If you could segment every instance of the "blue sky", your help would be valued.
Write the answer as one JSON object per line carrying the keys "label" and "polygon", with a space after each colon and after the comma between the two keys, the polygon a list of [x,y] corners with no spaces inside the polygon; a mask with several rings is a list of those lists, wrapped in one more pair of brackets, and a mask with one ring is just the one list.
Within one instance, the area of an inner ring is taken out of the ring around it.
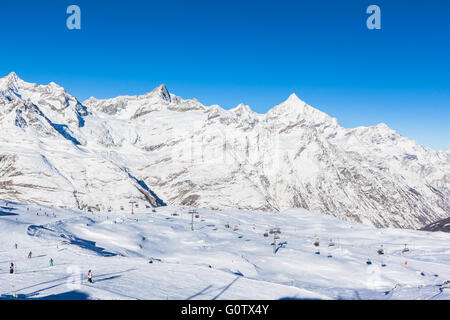
{"label": "blue sky", "polygon": [[[0,55],[0,77],[14,70],[23,80],[45,84],[54,81],[82,100],[92,96],[106,98],[124,94],[142,94],[163,83],[174,93],[184,98],[196,97],[204,104],[219,104],[225,108],[231,108],[242,102],[251,106],[253,110],[263,113],[295,92],[301,99],[336,118],[345,127],[385,123],[402,134],[416,140],[423,145],[439,149],[450,149],[450,1],[380,0],[287,1],[219,0],[186,1],[176,0],[153,1],[47,0],[1,0],[0,5],[1,46]],[[82,13],[82,30],[66,29],[66,8],[73,3],[79,5]],[[368,30],[366,26],[366,7],[375,3],[381,8],[382,30]]]}

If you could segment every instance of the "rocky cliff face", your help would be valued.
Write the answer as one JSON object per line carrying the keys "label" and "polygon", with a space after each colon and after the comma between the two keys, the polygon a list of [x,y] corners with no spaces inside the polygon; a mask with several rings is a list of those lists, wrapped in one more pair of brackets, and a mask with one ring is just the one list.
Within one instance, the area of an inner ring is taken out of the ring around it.
{"label": "rocky cliff face", "polygon": [[0,81],[0,197],[70,207],[118,210],[132,199],[150,207],[166,204],[195,206],[219,209],[229,207],[257,210],[280,210],[291,207],[302,207],[309,210],[378,226],[391,226],[405,228],[420,228],[430,223],[450,216],[450,153],[426,148],[400,135],[383,124],[372,127],[344,128],[333,118],[307,104],[294,95],[265,114],[257,114],[244,104],[227,111],[216,105],[206,107],[196,100],[185,100],[170,93],[164,85],[142,96],[125,96],[105,100],[89,99],[82,103],[55,84],[40,86],[27,83],[12,74]]}

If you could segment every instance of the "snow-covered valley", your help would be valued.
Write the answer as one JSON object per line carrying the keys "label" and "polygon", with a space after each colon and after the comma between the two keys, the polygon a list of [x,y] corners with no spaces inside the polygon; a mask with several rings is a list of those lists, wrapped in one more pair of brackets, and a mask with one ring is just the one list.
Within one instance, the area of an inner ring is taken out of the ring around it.
{"label": "snow-covered valley", "polygon": [[[90,212],[24,204],[0,200],[0,299],[123,299],[339,299],[450,299],[450,288],[441,285],[450,278],[450,233],[430,232],[371,227],[353,222],[345,222],[330,216],[310,213],[302,209],[292,209],[276,213],[230,209],[222,211],[198,208],[198,217],[194,216],[194,231],[190,230],[192,218],[188,207],[162,207],[154,209],[137,208],[132,216],[129,210],[108,212]],[[272,234],[265,235],[271,228],[280,228],[281,233],[274,255]],[[92,269],[94,284],[89,284],[86,278],[88,269]],[[9,274],[10,263],[14,263],[15,273]],[[376,254],[382,245],[385,255]],[[54,265],[50,266],[49,260],[53,259]],[[406,245],[410,252],[403,252]],[[31,250],[32,258],[27,257]],[[316,240],[320,245],[314,246]]]}

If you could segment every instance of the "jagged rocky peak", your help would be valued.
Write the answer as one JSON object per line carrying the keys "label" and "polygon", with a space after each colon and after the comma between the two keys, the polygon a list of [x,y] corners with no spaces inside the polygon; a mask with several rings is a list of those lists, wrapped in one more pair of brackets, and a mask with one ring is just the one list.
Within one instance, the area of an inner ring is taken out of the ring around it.
{"label": "jagged rocky peak", "polygon": [[12,81],[16,81],[19,80],[19,79],[18,75],[14,72],[12,72],[6,76],[6,78]]}
{"label": "jagged rocky peak", "polygon": [[19,86],[19,82],[21,82],[21,80],[15,72],[11,72],[11,73],[7,75],[7,76],[0,79],[0,89],[1,91],[10,90],[17,90],[18,86]]}
{"label": "jagged rocky peak", "polygon": [[151,95],[156,95],[165,101],[170,102],[172,102],[172,98],[170,93],[167,88],[165,84],[162,84],[150,92]]}

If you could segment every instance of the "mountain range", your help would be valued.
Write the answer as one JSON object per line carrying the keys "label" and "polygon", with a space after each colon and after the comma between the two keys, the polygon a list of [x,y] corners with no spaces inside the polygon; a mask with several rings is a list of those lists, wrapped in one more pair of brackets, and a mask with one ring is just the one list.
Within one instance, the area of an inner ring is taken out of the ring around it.
{"label": "mountain range", "polygon": [[183,99],[173,94],[163,85],[143,95],[119,97],[101,100],[92,97],[82,103],[58,84],[38,85],[23,81],[14,72],[0,80],[0,198],[23,202],[94,211],[109,211],[128,210],[132,200],[139,206],[156,207],[166,205],[201,207],[217,210],[231,208],[277,212],[289,208],[299,208],[376,226],[419,229],[427,225],[450,217],[450,151],[433,150],[399,134],[384,124],[369,127],[345,128],[334,118],[312,107],[293,94],[285,101],[269,110],[266,114],[259,114],[242,104],[228,111],[217,105],[205,106],[195,99]]}

